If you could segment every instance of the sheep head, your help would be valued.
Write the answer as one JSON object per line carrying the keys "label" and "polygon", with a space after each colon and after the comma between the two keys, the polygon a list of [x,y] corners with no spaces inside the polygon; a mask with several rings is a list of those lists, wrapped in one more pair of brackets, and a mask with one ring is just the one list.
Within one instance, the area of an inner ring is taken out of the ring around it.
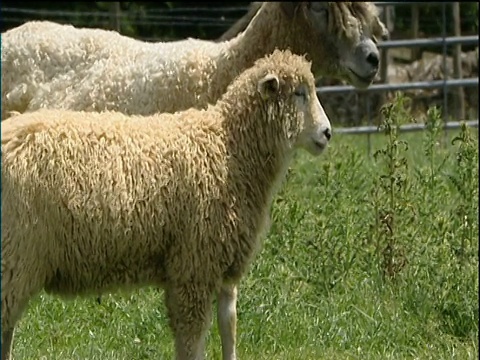
{"label": "sheep head", "polygon": [[366,88],[371,84],[379,69],[379,51],[376,45],[378,39],[388,39],[388,31],[379,18],[378,10],[373,3],[367,2],[281,2],[280,6],[284,15],[291,24],[291,42],[289,46],[297,53],[306,53],[312,61],[312,70],[316,76],[324,75],[345,80],[358,88]]}
{"label": "sheep head", "polygon": [[[330,122],[316,94],[314,77],[310,70],[310,66],[303,57],[293,55],[289,51],[281,52],[277,50],[268,58],[275,64],[276,70],[268,72],[258,80],[257,90],[264,102],[271,108],[275,109],[270,112],[278,116],[268,121],[281,121],[280,128],[282,128],[281,135],[287,138],[288,145],[291,149],[299,147],[305,149],[313,155],[319,155],[327,146],[331,136],[331,127]],[[285,107],[284,111],[279,111],[279,107]]]}

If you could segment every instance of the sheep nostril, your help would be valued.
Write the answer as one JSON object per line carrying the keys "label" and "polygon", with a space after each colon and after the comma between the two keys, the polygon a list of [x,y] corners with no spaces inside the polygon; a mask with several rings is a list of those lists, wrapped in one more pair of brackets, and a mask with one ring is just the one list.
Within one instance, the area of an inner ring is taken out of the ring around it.
{"label": "sheep nostril", "polygon": [[323,131],[323,132],[325,136],[328,139],[326,140],[330,140],[332,135],[331,132],[332,131],[328,128]]}
{"label": "sheep nostril", "polygon": [[367,56],[366,60],[368,63],[375,67],[378,67],[379,63],[379,55],[377,53],[373,52],[372,52]]}

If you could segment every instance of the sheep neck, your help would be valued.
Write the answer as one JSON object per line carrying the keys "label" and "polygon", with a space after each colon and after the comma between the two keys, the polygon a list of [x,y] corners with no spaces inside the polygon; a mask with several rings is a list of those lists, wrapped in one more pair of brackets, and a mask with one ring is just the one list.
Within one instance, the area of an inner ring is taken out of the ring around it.
{"label": "sheep neck", "polygon": [[[253,66],[256,60],[272,53],[276,48],[281,49],[291,48],[290,39],[291,35],[295,30],[292,23],[286,21],[285,17],[277,3],[264,3],[261,9],[262,14],[257,14],[252,20],[245,31],[225,43],[225,48],[217,60],[216,76],[218,83],[223,83],[223,86],[218,86],[218,93],[212,97],[217,98],[224,93],[229,83],[237,76],[245,70]],[[291,49],[293,52],[297,49]],[[275,24],[274,28],[271,24]]]}
{"label": "sheep neck", "polygon": [[[293,149],[290,139],[296,136],[287,133],[285,124],[288,118],[288,111],[281,113],[282,104],[275,104],[258,108],[245,104],[238,106],[238,101],[236,106],[225,106],[222,111],[226,117],[224,128],[228,154],[231,161],[228,167],[234,182],[239,180],[243,183],[236,185],[241,188],[245,188],[246,193],[250,193],[258,206],[258,202],[269,203],[283,179],[289,164]],[[252,109],[246,113],[244,109]],[[241,106],[242,114],[238,113]],[[231,104],[236,104],[232,98]],[[235,99],[241,98],[238,94]]]}
{"label": "sheep neck", "polygon": [[256,59],[266,56],[273,52],[275,48],[284,49],[290,44],[289,38],[294,30],[292,27],[293,23],[287,21],[277,3],[265,3],[259,12],[254,18],[243,33],[239,34],[231,43],[231,50],[237,60],[242,63],[246,63],[246,67],[250,67]]}

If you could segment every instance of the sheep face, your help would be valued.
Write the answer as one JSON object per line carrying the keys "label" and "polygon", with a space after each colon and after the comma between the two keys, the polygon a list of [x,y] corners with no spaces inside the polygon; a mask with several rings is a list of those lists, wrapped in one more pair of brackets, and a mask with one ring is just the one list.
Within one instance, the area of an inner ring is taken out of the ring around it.
{"label": "sheep face", "polygon": [[300,3],[284,3],[283,7],[286,14],[292,18],[297,27],[297,31],[302,31],[303,34],[312,34],[303,43],[295,46],[304,46],[295,50],[301,53],[308,53],[312,61],[312,69],[315,74],[333,76],[347,81],[358,88],[366,88],[371,84],[379,69],[379,51],[376,45],[377,39],[384,39],[388,37],[388,31],[378,17],[378,12],[374,4],[365,2],[304,2]]}
{"label": "sheep face", "polygon": [[269,74],[260,80],[258,86],[258,90],[264,99],[270,98],[282,102],[288,110],[285,117],[280,119],[285,122],[283,125],[285,135],[291,148],[303,148],[313,155],[320,155],[326,147],[331,137],[331,125],[329,119],[324,110],[317,97],[313,79],[300,81],[292,86],[287,85],[292,83],[291,79],[285,81],[280,80],[277,75]]}
{"label": "sheep face", "polygon": [[326,148],[331,137],[331,124],[316,94],[315,87],[303,83],[298,86],[293,93],[299,117],[303,119],[303,128],[297,139],[296,145],[305,149],[313,155],[318,155]]}

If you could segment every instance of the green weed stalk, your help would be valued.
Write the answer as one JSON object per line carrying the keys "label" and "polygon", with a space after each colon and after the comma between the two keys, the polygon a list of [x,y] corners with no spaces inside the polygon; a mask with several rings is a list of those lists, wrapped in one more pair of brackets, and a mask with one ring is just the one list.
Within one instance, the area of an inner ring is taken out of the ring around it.
{"label": "green weed stalk", "polygon": [[400,208],[407,204],[404,198],[404,193],[408,179],[408,164],[404,154],[408,149],[408,142],[399,139],[399,125],[411,120],[406,104],[407,98],[398,93],[395,100],[383,106],[381,110],[383,118],[380,128],[388,139],[386,145],[373,154],[375,160],[379,166],[380,172],[375,180],[374,197],[376,216],[377,255],[379,255],[381,269],[384,277],[394,278],[399,271],[404,267],[406,260],[403,248],[397,243],[397,221]]}
{"label": "green weed stalk", "polygon": [[456,217],[458,220],[458,227],[461,239],[459,248],[457,252],[459,257],[462,261],[466,260],[466,256],[473,244],[473,242],[478,240],[478,147],[478,140],[473,137],[472,132],[463,122],[459,135],[453,138],[452,145],[457,145],[455,160],[455,171],[447,176],[457,192],[457,202]]}

